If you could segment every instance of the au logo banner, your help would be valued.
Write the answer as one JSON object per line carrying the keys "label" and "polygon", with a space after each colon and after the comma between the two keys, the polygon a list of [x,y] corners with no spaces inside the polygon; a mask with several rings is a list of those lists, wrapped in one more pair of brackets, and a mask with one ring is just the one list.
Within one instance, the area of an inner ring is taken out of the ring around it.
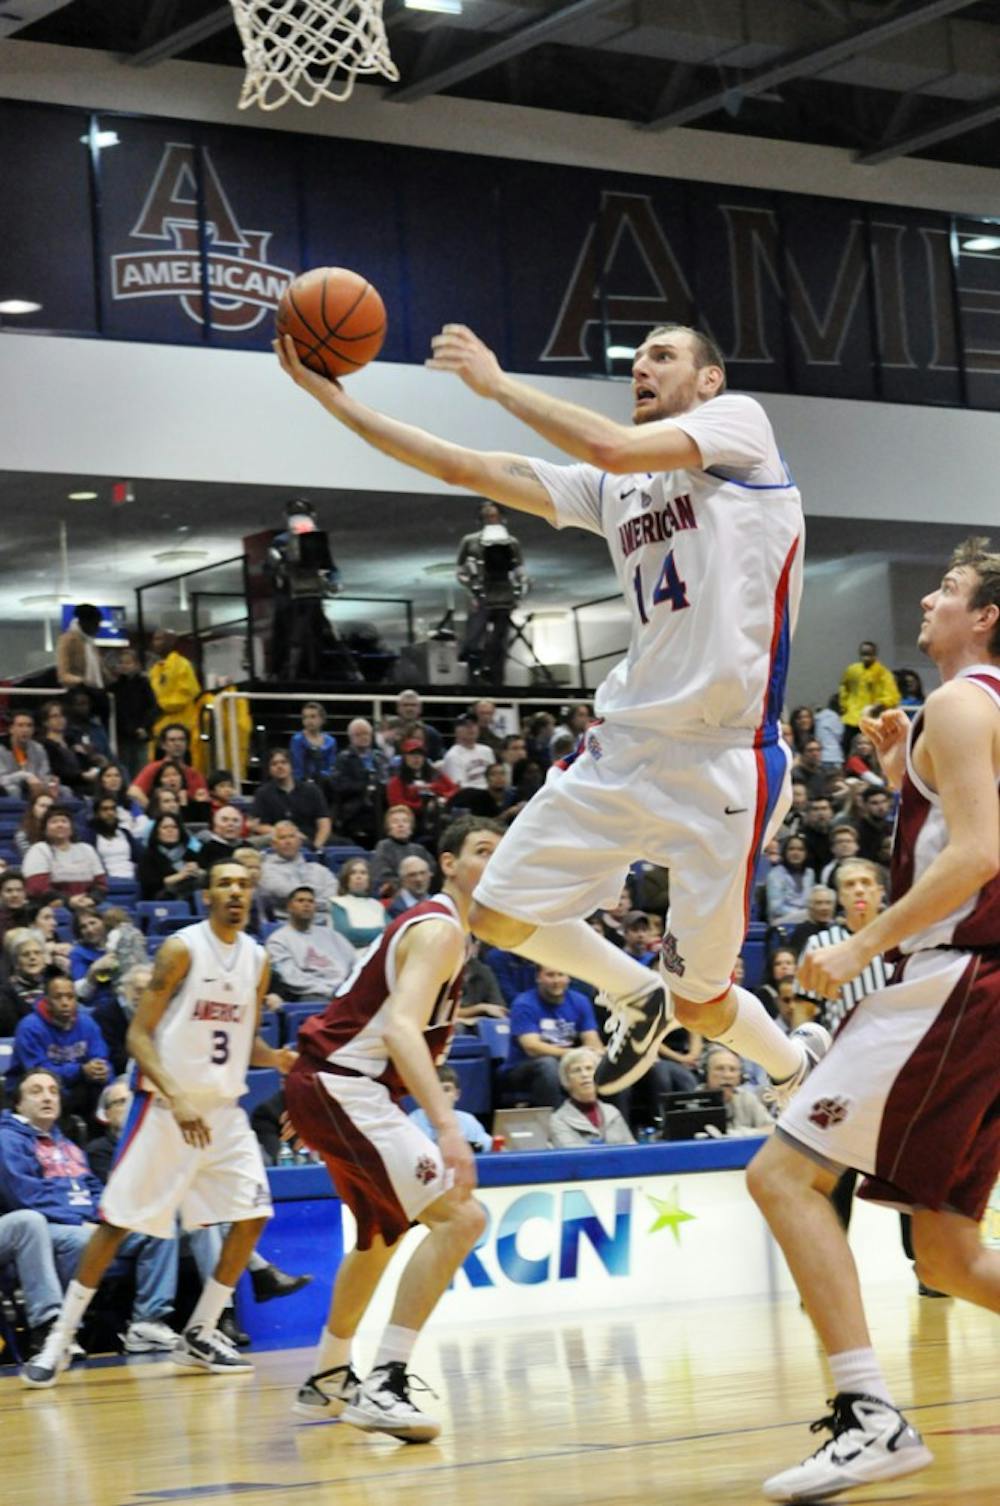
{"label": "au logo banner", "polygon": [[211,324],[219,331],[243,332],[256,326],[277,303],[296,272],[267,262],[267,248],[274,232],[240,226],[207,148],[201,152],[201,205],[195,147],[186,143],[167,143],[130,237],[136,240],[160,242],[160,249],[128,251],[111,257],[111,296],[115,301],[175,297],[186,315],[199,326],[205,323],[202,258],[199,237],[199,207],[203,211],[206,229],[206,265]]}

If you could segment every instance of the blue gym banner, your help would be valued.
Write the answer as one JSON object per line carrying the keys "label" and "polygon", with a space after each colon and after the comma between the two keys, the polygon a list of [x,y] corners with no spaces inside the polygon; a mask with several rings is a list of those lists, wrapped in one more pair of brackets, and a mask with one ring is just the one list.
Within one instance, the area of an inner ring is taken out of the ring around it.
{"label": "blue gym banner", "polygon": [[697,323],[719,340],[735,387],[910,403],[1000,407],[1000,226],[934,212],[366,143],[4,102],[0,106],[0,193],[6,207],[0,247],[0,297],[31,298],[44,306],[16,327],[121,339],[265,349],[272,336],[274,310],[288,280],[311,265],[344,265],[363,273],[381,290],[390,316],[384,359],[421,363],[432,334],[447,320],[466,322],[496,348],[504,364],[523,373],[627,375],[628,359],[608,352],[633,346],[654,323]]}

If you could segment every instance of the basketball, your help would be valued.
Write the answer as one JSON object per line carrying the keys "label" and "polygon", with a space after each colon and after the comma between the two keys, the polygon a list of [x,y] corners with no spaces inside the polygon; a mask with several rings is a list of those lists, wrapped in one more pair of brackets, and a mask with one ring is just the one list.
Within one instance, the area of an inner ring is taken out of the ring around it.
{"label": "basketball", "polygon": [[293,338],[300,360],[312,370],[329,378],[339,378],[363,367],[378,355],[385,337],[387,323],[384,302],[375,287],[358,273],[342,268],[315,268],[302,274],[289,284],[280,300],[276,316],[276,331],[279,337],[288,334]]}

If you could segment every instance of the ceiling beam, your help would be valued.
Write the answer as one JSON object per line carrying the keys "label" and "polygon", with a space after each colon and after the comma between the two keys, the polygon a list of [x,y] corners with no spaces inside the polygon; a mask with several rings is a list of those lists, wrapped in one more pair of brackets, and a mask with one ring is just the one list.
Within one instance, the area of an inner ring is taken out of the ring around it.
{"label": "ceiling beam", "polygon": [[648,131],[661,131],[690,123],[727,107],[732,108],[733,102],[759,95],[793,79],[813,75],[914,29],[969,7],[973,0],[924,0],[921,4],[906,6],[887,18],[856,29],[835,41],[820,47],[812,46],[792,52],[765,68],[749,75],[730,87],[715,91],[639,125],[637,129]]}
{"label": "ceiling beam", "polygon": [[132,67],[147,67],[182,54],[191,48],[235,23],[232,7],[227,4],[214,9],[191,24],[169,33],[136,52],[125,56],[122,60]]}
{"label": "ceiling beam", "polygon": [[396,103],[413,103],[520,55],[543,43],[585,17],[609,8],[616,0],[572,0],[572,4],[562,4],[554,11],[503,39],[478,50],[462,60],[423,77],[417,77],[402,87],[388,90],[384,98]]}
{"label": "ceiling beam", "polygon": [[923,130],[916,130],[893,141],[886,142],[873,150],[856,154],[853,160],[860,165],[875,166],[901,156],[907,156],[955,137],[963,135],[996,121],[1000,116],[1000,95],[993,95],[972,109],[955,116],[951,120]]}

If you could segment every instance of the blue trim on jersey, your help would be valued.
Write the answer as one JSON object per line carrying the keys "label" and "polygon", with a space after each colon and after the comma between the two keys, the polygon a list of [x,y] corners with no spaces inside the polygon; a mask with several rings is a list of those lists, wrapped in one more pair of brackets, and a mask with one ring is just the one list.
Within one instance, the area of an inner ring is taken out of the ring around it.
{"label": "blue trim on jersey", "polygon": [[774,658],[770,668],[770,675],[765,720],[765,743],[769,738],[772,727],[776,729],[780,720],[781,709],[784,703],[791,648],[791,634],[789,601],[786,595]]}
{"label": "blue trim on jersey", "polygon": [[603,493],[606,480],[608,476],[608,472],[602,472],[600,476],[598,497],[599,505],[603,507]]}
{"label": "blue trim on jersey", "polygon": [[132,1101],[112,1162],[112,1170],[117,1166],[135,1135],[151,1101],[152,1095],[148,1090],[138,1090],[134,1092]]}
{"label": "blue trim on jersey", "polygon": [[779,740],[775,739],[760,750],[764,765],[766,790],[767,791],[764,816],[757,845],[753,858],[755,864],[759,859],[763,849],[764,839],[782,789],[788,764],[788,758]]}
{"label": "blue trim on jersey", "polygon": [[704,473],[726,484],[732,484],[742,489],[758,491],[777,491],[797,489],[795,482],[790,479],[787,483],[759,484],[742,482],[733,477],[723,475],[716,470],[709,469]]}

